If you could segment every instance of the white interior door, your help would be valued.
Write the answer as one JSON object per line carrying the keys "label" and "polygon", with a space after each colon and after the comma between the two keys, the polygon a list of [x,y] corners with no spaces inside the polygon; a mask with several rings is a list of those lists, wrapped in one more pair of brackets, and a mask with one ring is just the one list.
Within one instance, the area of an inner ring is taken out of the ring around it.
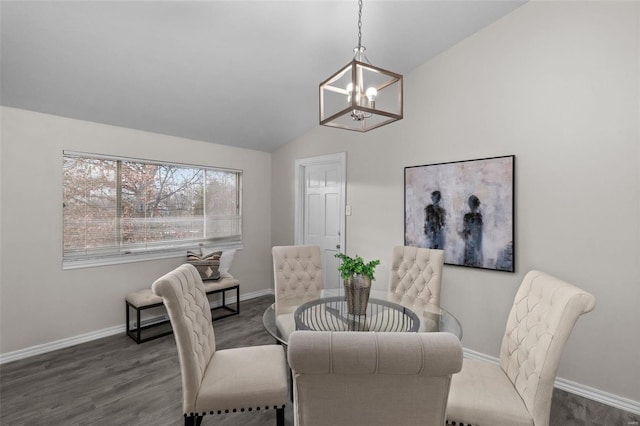
{"label": "white interior door", "polygon": [[334,254],[344,251],[345,197],[345,187],[346,153],[341,153],[328,156],[312,157],[296,161],[296,180],[298,188],[296,200],[296,244],[321,246],[323,272],[325,283],[325,288],[339,288],[340,280],[337,268],[339,263]]}

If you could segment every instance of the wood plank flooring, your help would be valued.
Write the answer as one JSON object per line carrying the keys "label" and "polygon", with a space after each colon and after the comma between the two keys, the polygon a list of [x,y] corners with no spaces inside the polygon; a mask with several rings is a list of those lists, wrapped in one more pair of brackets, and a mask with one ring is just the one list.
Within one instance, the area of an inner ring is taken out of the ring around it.
{"label": "wood plank flooring", "polygon": [[[4,426],[100,425],[108,426],[125,425],[183,425],[180,369],[174,337],[170,335],[138,345],[123,333],[121,334],[9,363],[0,366],[0,424]],[[217,349],[275,343],[262,327],[262,313],[273,301],[273,297],[267,296],[242,302],[240,315],[219,320],[214,323]],[[276,425],[275,409],[259,413],[255,412],[204,417],[203,425]],[[286,423],[292,426],[291,406],[287,406]]]}
{"label": "wood plank flooring", "polygon": [[[142,425],[158,426],[183,424],[181,379],[176,345],[172,335],[138,345],[124,334],[124,329],[121,334],[9,363],[0,366],[0,426],[67,426],[71,425],[114,426]],[[613,425],[620,426],[639,425],[640,417],[629,413],[556,389],[552,406],[551,426]],[[217,349],[275,343],[262,327],[262,313],[273,301],[272,295],[241,302],[241,314],[214,322]],[[203,425],[243,426],[276,425],[275,410],[269,410],[264,412],[234,413],[218,416],[205,416]],[[292,404],[288,404],[284,414],[287,426],[293,425]]]}

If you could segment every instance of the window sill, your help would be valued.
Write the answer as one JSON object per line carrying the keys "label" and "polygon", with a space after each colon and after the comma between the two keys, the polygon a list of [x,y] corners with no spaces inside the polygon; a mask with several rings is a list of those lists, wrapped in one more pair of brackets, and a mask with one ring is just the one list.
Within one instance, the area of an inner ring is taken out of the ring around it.
{"label": "window sill", "polygon": [[[137,253],[118,256],[113,256],[102,258],[95,258],[83,260],[63,261],[62,266],[62,270],[71,270],[89,268],[139,262],[177,258],[181,257],[186,259],[186,253],[187,249],[180,249],[167,251],[151,253]],[[240,250],[244,247],[240,242],[235,244],[219,245],[207,245],[208,248],[216,249],[221,251],[230,250]],[[198,249],[198,247],[193,247],[193,249]]]}

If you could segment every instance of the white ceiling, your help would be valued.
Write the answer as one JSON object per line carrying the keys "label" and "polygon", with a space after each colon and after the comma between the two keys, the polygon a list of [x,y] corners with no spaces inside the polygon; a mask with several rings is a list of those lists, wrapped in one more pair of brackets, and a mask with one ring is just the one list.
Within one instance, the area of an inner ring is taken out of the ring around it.
{"label": "white ceiling", "polygon": [[[131,128],[269,152],[292,140],[318,125],[318,84],[352,59],[352,49],[357,43],[357,1],[86,1],[4,1],[0,4],[1,26],[1,105]],[[404,74],[523,4],[525,0],[486,0],[398,1],[364,0],[362,42],[367,48],[367,56],[374,65]]]}

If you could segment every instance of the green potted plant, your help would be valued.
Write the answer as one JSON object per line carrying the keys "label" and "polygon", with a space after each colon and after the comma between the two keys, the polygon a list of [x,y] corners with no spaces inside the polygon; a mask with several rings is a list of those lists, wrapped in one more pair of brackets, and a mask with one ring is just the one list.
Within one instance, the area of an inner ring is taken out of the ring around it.
{"label": "green potted plant", "polygon": [[371,285],[371,281],[375,280],[375,267],[380,264],[380,260],[373,260],[365,263],[363,259],[357,255],[353,258],[343,253],[338,253],[334,256],[342,261],[341,262],[338,269],[343,280],[348,309],[349,313],[355,315],[363,315],[366,311]]}

